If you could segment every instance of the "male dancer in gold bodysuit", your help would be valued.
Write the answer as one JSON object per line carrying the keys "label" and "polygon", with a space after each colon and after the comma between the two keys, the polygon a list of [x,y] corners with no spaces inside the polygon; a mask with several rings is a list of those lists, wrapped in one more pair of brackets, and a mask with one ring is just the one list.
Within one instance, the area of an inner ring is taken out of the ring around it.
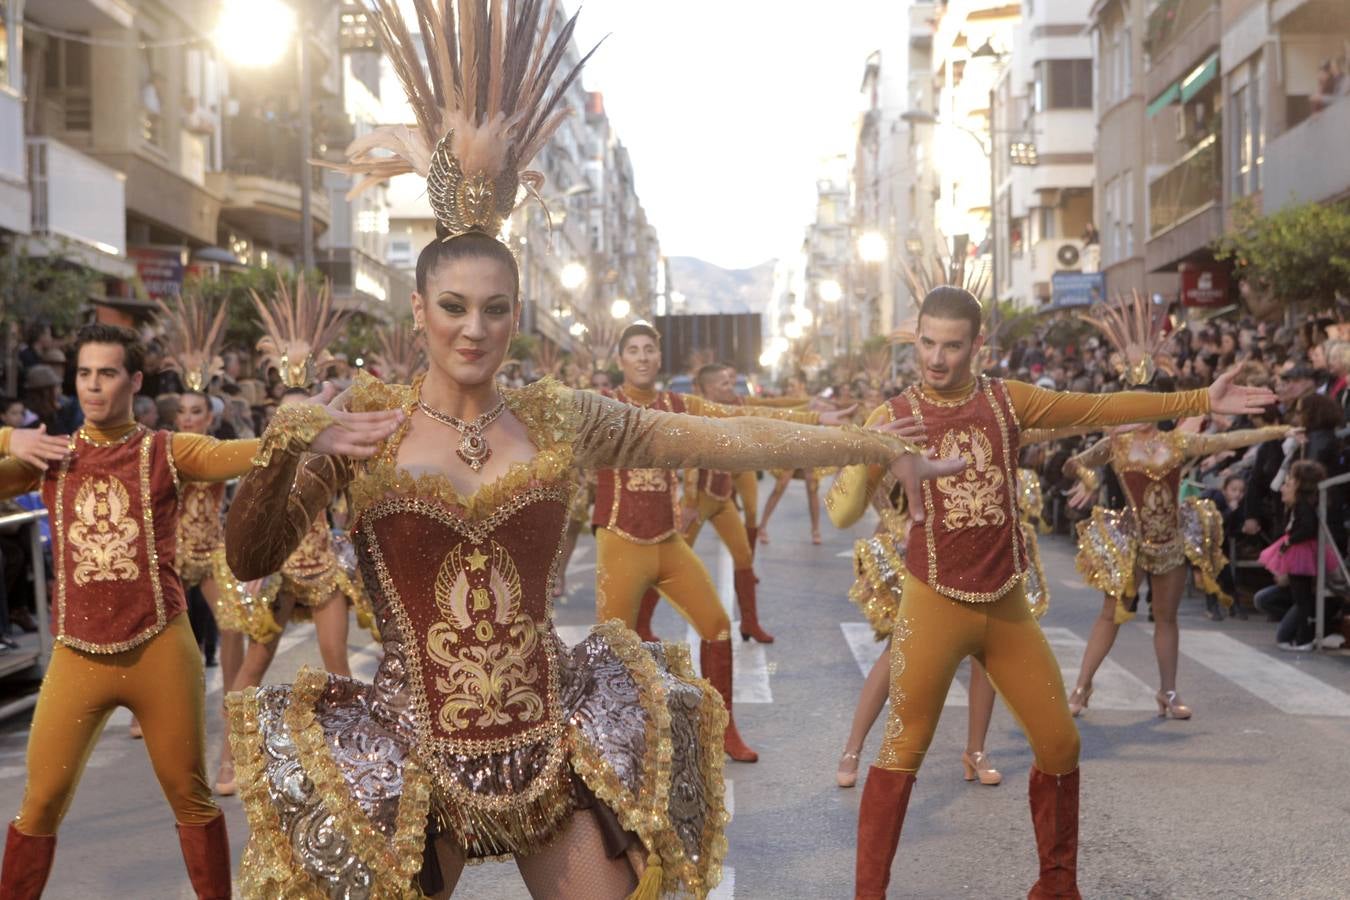
{"label": "male dancer in gold bodysuit", "polygon": [[[971,361],[982,345],[980,304],[969,291],[945,285],[927,293],[920,308],[917,348],[923,383],[904,392],[909,412],[925,430],[925,441],[941,455],[960,454],[969,462],[964,472],[923,485],[905,485],[915,520],[907,547],[907,574],[892,640],[890,708],[882,749],[869,773],[860,808],[855,883],[856,898],[884,898],[912,785],[935,729],[956,668],[967,655],[979,660],[1026,734],[1035,756],[1028,793],[1040,859],[1040,875],[1030,897],[1079,897],[1076,881],[1079,780],[1079,738],[1067,706],[1060,669],[1023,596],[1028,555],[1019,522],[1015,482],[1020,430],[1155,420],[1212,411],[1239,414],[1253,412],[1273,399],[1271,392],[1233,385],[1231,372],[1205,390],[1168,395],[1129,393],[1102,396],[1045,391],[1023,383],[971,375]],[[857,519],[883,472],[854,466],[835,495],[837,520]]]}

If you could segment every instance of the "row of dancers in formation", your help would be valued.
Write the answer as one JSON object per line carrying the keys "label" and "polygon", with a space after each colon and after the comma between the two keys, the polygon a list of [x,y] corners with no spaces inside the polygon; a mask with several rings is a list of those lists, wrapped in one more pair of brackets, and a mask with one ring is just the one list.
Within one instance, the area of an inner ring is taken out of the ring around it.
{"label": "row of dancers in formation", "polygon": [[[246,897],[449,896],[467,862],[511,857],[535,897],[704,896],[718,881],[726,849],[723,758],[754,759],[732,719],[732,625],[683,533],[707,519],[730,535],[725,472],[843,468],[827,504],[835,522],[850,523],[900,485],[911,526],[875,578],[890,591],[889,711],[880,752],[867,774],[858,820],[855,895],[883,897],[912,787],[958,664],[973,657],[1021,723],[1036,756],[1028,790],[1041,870],[1032,897],[1077,897],[1078,741],[1066,691],[1027,594],[1036,552],[1021,518],[1016,466],[1023,433],[1258,410],[1273,398],[1221,376],[1207,391],[1069,395],[970,374],[981,343],[979,301],[961,287],[935,287],[923,300],[916,339],[923,380],[872,414],[870,427],[835,427],[842,414],[732,405],[656,390],[660,336],[646,324],[627,328],[617,346],[626,381],[617,391],[573,391],[549,379],[512,391],[496,382],[521,313],[519,268],[499,234],[522,186],[537,190],[540,178],[525,167],[559,121],[558,101],[577,72],[558,70],[572,29],[538,4],[461,3],[457,25],[418,0],[421,41],[413,41],[397,4],[381,4],[374,15],[417,118],[417,127],[384,128],[353,146],[347,169],[368,185],[404,171],[424,174],[440,235],[419,254],[412,314],[426,350],[426,373],[402,384],[360,376],[350,390],[308,392],[335,327],[324,292],[298,288],[259,306],[270,337],[263,347],[294,392],[258,441],[217,441],[196,433],[151,432],[131,419],[145,351],[131,332],[89,325],[77,336],[77,391],[86,422],[74,436],[0,429],[0,495],[40,489],[52,519],[55,646],[33,717],[24,797],[6,838],[0,898],[39,897],[52,867],[58,829],[93,745],[113,708],[131,708],[172,811],[188,876],[199,898],[230,897],[232,877],[226,827],[207,780],[202,660],[184,615],[184,580],[210,581],[224,625],[252,639],[227,653],[229,747],[217,780],[239,792],[251,830],[237,883]],[[556,637],[551,608],[583,473],[594,472],[598,626],[570,650]],[[293,684],[258,686],[283,626],[299,613],[315,618],[327,671],[302,670]],[[169,313],[183,367],[200,391],[209,376],[220,315],[189,303]],[[650,588],[666,596],[699,632],[700,679],[685,644],[642,641],[634,631]],[[348,601],[366,611],[384,652],[371,684],[350,679],[343,656]],[[329,509],[342,496],[360,586],[345,575],[330,537]],[[742,637],[769,639],[756,617],[753,569],[737,571]],[[213,485],[243,475],[221,535],[209,531],[221,497]],[[1157,541],[1134,518],[1121,521],[1141,560]],[[200,521],[200,532],[180,543],[179,531],[181,521]],[[682,509],[677,482],[693,485]]]}

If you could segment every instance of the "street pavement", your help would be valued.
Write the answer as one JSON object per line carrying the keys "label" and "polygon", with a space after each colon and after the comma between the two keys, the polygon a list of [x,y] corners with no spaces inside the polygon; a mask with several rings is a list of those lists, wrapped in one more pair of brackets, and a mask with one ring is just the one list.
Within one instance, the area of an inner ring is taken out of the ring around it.
{"label": "street pavement", "polygon": [[[1180,693],[1196,712],[1192,721],[1158,720],[1152,698],[1157,678],[1149,627],[1143,616],[1126,626],[1098,678],[1092,708],[1078,723],[1084,742],[1079,882],[1084,898],[1340,898],[1350,896],[1350,767],[1350,654],[1288,655],[1274,649],[1273,626],[1255,614],[1250,621],[1208,622],[1198,596],[1183,604]],[[776,513],[769,544],[758,551],[762,620],[778,641],[769,647],[737,642],[737,718],[743,735],[762,755],[758,764],[727,763],[730,850],[716,898],[844,898],[851,896],[854,834],[861,788],[839,790],[833,778],[864,672],[880,649],[848,599],[852,539],[871,533],[870,521],[844,533],[826,528],[823,546],[810,545],[804,500],[795,486]],[[1024,786],[1032,759],[1017,725],[1000,702],[986,746],[1006,780],[996,788],[963,782],[960,763],[966,729],[964,690],[959,683],[952,693],[913,795],[892,877],[891,897],[1022,898],[1035,879],[1037,863]],[[115,715],[96,750],[62,830],[48,898],[191,898],[169,812],[158,790],[141,742],[127,738],[125,711]],[[1042,624],[1071,684],[1100,601],[1077,577],[1066,537],[1041,539],[1053,603]],[[594,618],[594,543],[584,537],[570,567],[567,596],[554,605],[563,640],[576,642]],[[0,723],[0,815],[12,816],[21,798],[27,716]],[[456,897],[508,900],[528,897],[512,865],[494,864],[467,868]],[[288,681],[302,665],[320,665],[312,630],[306,624],[288,632],[269,680]],[[731,562],[709,528],[697,546],[731,605]],[[368,679],[378,663],[377,648],[353,628],[353,672]],[[238,862],[247,828],[237,797],[222,801]],[[686,625],[663,603],[655,627],[666,640],[691,639]],[[208,670],[211,746],[220,742],[218,669]],[[863,753],[864,768],[878,749],[879,721]]]}

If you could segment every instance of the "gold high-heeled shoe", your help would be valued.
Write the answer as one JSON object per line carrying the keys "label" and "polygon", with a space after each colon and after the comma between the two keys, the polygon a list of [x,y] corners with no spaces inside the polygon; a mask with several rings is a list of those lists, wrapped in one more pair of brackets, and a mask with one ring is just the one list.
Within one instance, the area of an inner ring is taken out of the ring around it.
{"label": "gold high-heeled shoe", "polygon": [[987,755],[981,751],[971,753],[963,752],[962,759],[965,775],[965,780],[969,782],[978,779],[981,785],[994,786],[1000,784],[1002,779],[1001,773],[990,765]]}
{"label": "gold high-heeled shoe", "polygon": [[1192,717],[1192,709],[1181,702],[1176,691],[1159,691],[1155,697],[1159,709],[1158,716],[1164,718],[1170,717],[1180,720],[1186,720]]}
{"label": "gold high-heeled shoe", "polygon": [[1078,718],[1089,706],[1089,701],[1094,688],[1090,685],[1086,687],[1076,686],[1071,693],[1068,699],[1068,707],[1073,717]]}
{"label": "gold high-heeled shoe", "polygon": [[[838,786],[842,788],[850,788],[856,785],[858,775],[857,771],[859,758],[859,752],[846,751],[841,757],[836,779]],[[845,767],[851,763],[851,769]]]}

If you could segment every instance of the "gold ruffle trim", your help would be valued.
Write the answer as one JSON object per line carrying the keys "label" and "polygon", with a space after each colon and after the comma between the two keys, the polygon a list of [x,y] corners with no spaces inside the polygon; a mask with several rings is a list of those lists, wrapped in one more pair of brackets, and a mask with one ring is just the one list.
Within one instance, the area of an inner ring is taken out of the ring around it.
{"label": "gold ruffle trim", "polygon": [[217,623],[221,630],[240,632],[257,643],[265,643],[282,632],[272,613],[272,607],[281,584],[281,577],[273,576],[263,580],[259,595],[250,594],[229,568],[223,547],[212,555],[212,571],[218,590],[218,598],[214,607]]}
{"label": "gold ruffle trim", "polygon": [[275,412],[271,422],[265,432],[252,463],[256,467],[267,467],[276,451],[298,454],[307,451],[320,432],[335,423],[327,408],[316,403],[297,403],[279,407]]}
{"label": "gold ruffle trim", "polygon": [[671,673],[700,686],[704,694],[699,734],[704,757],[698,762],[710,806],[699,860],[691,860],[669,818],[669,794],[671,785],[673,750],[670,734],[671,721],[665,693],[655,660],[641,645],[639,639],[618,620],[598,624],[591,632],[600,636],[620,660],[635,681],[647,723],[641,785],[636,795],[627,788],[609,763],[577,728],[569,728],[572,767],[596,796],[613,810],[623,827],[637,834],[649,852],[661,857],[664,892],[704,895],[720,881],[722,861],[726,854],[724,789],[722,777],[724,734],[727,718],[720,696],[706,681],[694,678],[687,649],[664,644]]}
{"label": "gold ruffle trim", "polygon": [[[887,533],[855,541],[855,581],[849,592],[849,599],[858,608],[874,631],[877,640],[883,640],[891,635],[898,612],[903,584],[907,571],[903,560],[895,550],[894,537]],[[873,546],[878,549],[889,572],[883,571]]]}

